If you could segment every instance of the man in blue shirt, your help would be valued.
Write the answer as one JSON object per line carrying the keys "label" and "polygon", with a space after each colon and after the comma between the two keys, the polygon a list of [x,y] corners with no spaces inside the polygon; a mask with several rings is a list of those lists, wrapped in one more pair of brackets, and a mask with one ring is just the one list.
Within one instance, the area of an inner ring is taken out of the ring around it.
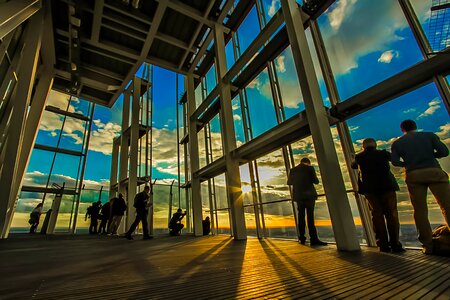
{"label": "man in blue shirt", "polygon": [[414,208],[414,218],[419,235],[419,240],[423,246],[423,252],[426,254],[432,254],[433,250],[431,225],[428,219],[428,211],[426,199],[427,195],[427,189],[430,189],[441,209],[445,219],[447,227],[449,227],[450,213],[450,191],[449,178],[446,172],[442,170],[437,158],[445,157],[449,155],[449,151],[445,144],[441,142],[438,136],[430,132],[417,132],[417,124],[412,120],[404,120],[400,126],[404,135],[393,143],[391,148],[392,154],[392,164],[396,166],[404,167],[406,172],[406,177],[405,181],[407,185],[411,201]]}

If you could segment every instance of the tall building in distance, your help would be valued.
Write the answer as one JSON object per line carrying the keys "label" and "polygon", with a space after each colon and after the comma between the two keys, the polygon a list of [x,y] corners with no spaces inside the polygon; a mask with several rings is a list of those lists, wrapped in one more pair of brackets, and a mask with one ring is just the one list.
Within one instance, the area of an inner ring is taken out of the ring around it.
{"label": "tall building in distance", "polygon": [[442,50],[450,46],[450,0],[432,0],[432,4],[430,10],[429,33],[430,45],[433,51],[434,52]]}

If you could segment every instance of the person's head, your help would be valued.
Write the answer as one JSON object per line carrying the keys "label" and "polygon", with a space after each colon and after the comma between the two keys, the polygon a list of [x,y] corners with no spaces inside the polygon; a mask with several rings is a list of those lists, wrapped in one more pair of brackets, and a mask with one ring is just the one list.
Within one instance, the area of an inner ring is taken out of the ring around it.
{"label": "person's head", "polygon": [[150,187],[149,186],[145,186],[144,189],[144,191],[148,194],[150,190]]}
{"label": "person's head", "polygon": [[98,200],[97,203],[99,205],[103,204],[102,203],[101,200]]}
{"label": "person's head", "polygon": [[37,208],[44,206],[43,205],[43,203],[39,203],[36,207]]}
{"label": "person's head", "polygon": [[118,196],[119,198],[123,198],[123,194],[121,193],[119,193]]}
{"label": "person's head", "polygon": [[205,221],[210,221],[210,219],[208,215],[205,219]]}
{"label": "person's head", "polygon": [[308,158],[305,157],[301,159],[301,164],[308,165],[308,166],[311,165],[311,162],[309,158]]}
{"label": "person's head", "polygon": [[182,213],[182,209],[180,207],[178,210],[177,208],[177,213]]}
{"label": "person's head", "polygon": [[363,145],[362,143],[363,149],[373,148],[376,149],[377,145],[376,141],[374,140],[376,139],[371,138],[367,138],[363,140]]}
{"label": "person's head", "polygon": [[416,125],[415,121],[409,119],[407,120],[403,120],[405,121],[401,122],[400,127],[403,133],[407,133],[413,131],[415,131],[417,128],[417,123]]}

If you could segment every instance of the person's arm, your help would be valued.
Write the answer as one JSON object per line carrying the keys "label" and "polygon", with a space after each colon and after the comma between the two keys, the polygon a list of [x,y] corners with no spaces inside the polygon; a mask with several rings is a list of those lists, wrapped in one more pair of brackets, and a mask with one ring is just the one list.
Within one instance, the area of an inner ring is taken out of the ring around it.
{"label": "person's arm", "polygon": [[312,177],[314,185],[315,184],[319,184],[319,180],[318,178],[315,170],[314,167],[311,167],[312,173]]}
{"label": "person's arm", "polygon": [[400,159],[400,156],[398,152],[397,146],[396,146],[395,142],[394,142],[391,147],[391,156],[390,154],[392,164],[395,166],[400,167],[404,167],[404,161],[403,163]]}
{"label": "person's arm", "polygon": [[294,184],[293,183],[292,174],[292,168],[289,173],[288,178],[287,184],[290,185]]}
{"label": "person's arm", "polygon": [[433,145],[434,151],[435,149],[434,156],[436,158],[440,158],[447,157],[449,154],[449,150],[446,145],[442,142],[436,134],[433,134],[433,140],[432,138]]}

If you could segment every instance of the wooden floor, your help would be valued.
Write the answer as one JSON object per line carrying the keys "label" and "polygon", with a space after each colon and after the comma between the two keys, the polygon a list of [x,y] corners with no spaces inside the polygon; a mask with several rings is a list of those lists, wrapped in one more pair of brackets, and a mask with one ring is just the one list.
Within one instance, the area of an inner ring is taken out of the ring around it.
{"label": "wooden floor", "polygon": [[75,237],[61,236],[50,237],[18,235],[0,242],[0,299],[233,299],[237,298],[248,299],[254,298],[351,299],[391,298],[396,299],[450,299],[450,257],[424,256],[420,251],[410,250],[400,255],[379,253],[374,249],[365,248],[361,253],[339,253],[334,246],[315,248],[301,245],[293,241],[250,239],[246,241],[235,241],[227,237],[158,237],[150,241],[136,240],[130,241],[120,238],[79,236]]}

